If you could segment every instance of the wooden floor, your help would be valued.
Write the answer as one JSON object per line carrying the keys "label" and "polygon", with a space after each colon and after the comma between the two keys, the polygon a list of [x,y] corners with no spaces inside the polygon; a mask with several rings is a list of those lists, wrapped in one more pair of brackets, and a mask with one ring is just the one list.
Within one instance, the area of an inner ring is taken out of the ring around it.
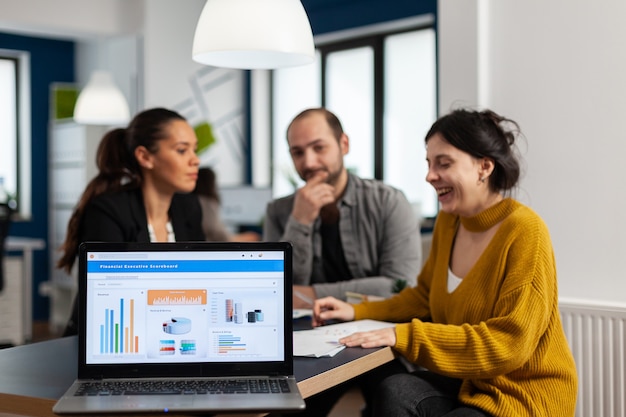
{"label": "wooden floor", "polygon": [[[333,409],[328,417],[361,417],[361,410],[364,404],[364,401],[359,389],[355,388],[346,393]],[[47,322],[33,322],[33,342],[38,342],[52,339],[60,337],[61,335],[51,330]]]}
{"label": "wooden floor", "polygon": [[361,417],[361,410],[364,405],[364,401],[360,391],[358,388],[353,388],[345,394],[335,406],[329,415],[329,417]]}

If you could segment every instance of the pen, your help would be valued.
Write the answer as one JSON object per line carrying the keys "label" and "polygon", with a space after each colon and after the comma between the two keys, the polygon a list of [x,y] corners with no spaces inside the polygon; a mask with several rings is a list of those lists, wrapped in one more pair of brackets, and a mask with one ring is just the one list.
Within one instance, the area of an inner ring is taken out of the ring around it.
{"label": "pen", "polygon": [[307,303],[312,306],[313,306],[314,302],[314,300],[305,295],[300,292],[296,290],[294,290],[294,295],[303,301]]}

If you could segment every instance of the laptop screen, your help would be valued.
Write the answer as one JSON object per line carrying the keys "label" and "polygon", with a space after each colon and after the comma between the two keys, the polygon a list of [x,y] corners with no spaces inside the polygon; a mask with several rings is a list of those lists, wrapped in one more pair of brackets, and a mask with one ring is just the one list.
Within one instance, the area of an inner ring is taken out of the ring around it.
{"label": "laptop screen", "polygon": [[82,266],[81,277],[85,278],[82,298],[85,304],[81,312],[85,316],[84,337],[84,365],[164,364],[281,362],[292,359],[286,337],[291,341],[291,329],[284,324],[291,322],[290,293],[290,245],[275,243],[258,243],[240,244],[198,242],[161,244],[86,244],[81,248]]}

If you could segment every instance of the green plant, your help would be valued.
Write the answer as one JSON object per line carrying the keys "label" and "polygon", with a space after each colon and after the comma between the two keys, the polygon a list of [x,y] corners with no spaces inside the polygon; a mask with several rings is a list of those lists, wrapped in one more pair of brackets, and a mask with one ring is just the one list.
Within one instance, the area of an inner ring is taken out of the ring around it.
{"label": "green plant", "polygon": [[211,124],[206,121],[194,126],[194,128],[198,142],[197,154],[199,155],[206,151],[210,147],[215,144],[217,140],[213,132],[213,129]]}

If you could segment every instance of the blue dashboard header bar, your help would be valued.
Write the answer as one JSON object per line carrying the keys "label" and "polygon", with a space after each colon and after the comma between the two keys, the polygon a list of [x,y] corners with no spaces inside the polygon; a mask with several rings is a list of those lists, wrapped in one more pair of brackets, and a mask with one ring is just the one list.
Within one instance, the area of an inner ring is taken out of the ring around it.
{"label": "blue dashboard header bar", "polygon": [[111,261],[90,260],[87,264],[87,272],[92,273],[119,273],[142,272],[239,272],[284,272],[283,260],[161,260],[139,261],[127,261],[123,260]]}

